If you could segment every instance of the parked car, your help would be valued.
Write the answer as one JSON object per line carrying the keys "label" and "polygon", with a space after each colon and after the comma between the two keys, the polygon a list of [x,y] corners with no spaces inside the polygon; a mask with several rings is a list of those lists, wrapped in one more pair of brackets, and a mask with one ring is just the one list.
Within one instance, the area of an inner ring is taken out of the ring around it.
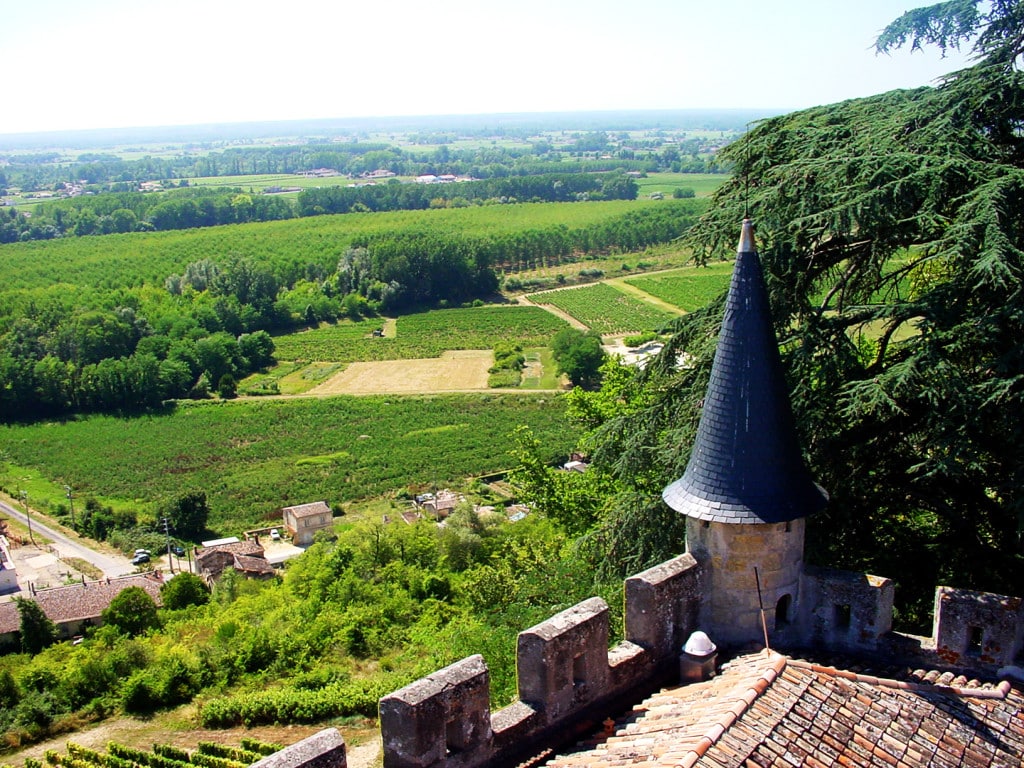
{"label": "parked car", "polygon": [[134,556],[138,556],[143,555],[150,557],[152,553],[146,549],[136,549],[134,552]]}
{"label": "parked car", "polygon": [[270,537],[272,541],[281,541],[281,536],[278,529],[275,528],[270,530]]}
{"label": "parked car", "polygon": [[185,556],[186,552],[185,548],[178,544],[172,544],[171,547],[171,552],[175,555],[179,557]]}
{"label": "parked car", "polygon": [[150,555],[145,553],[137,553],[131,560],[131,564],[137,566],[146,563],[150,562]]}

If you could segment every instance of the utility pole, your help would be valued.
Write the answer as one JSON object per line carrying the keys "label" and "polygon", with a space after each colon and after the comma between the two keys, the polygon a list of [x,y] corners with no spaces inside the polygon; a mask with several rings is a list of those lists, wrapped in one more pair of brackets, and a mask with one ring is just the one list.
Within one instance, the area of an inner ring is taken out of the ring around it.
{"label": "utility pole", "polygon": [[166,538],[166,548],[170,572],[173,574],[174,570],[170,536],[170,523],[168,517],[163,517],[162,521]]}
{"label": "utility pole", "polygon": [[27,502],[28,494],[27,490],[21,489],[20,495],[24,505],[30,540],[34,546],[35,544],[31,526],[30,510]]}
{"label": "utility pole", "polygon": [[72,525],[72,529],[77,533],[77,528],[75,520],[73,501],[73,493],[70,485],[65,485],[66,496],[69,502]]}

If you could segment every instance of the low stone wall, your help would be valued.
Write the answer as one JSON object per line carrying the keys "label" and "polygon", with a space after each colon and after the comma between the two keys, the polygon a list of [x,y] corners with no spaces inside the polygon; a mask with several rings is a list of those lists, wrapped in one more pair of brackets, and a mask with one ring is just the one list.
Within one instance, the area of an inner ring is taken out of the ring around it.
{"label": "low stone wall", "polygon": [[[601,598],[588,599],[519,634],[517,649],[518,701],[498,711],[490,712],[489,673],[482,656],[471,656],[387,696],[379,702],[385,768],[470,768],[509,765],[541,749],[565,743],[659,686],[678,683],[678,657],[684,642],[697,629],[705,584],[703,565],[686,553],[625,580],[625,640],[609,650],[609,608]],[[974,668],[1013,663],[1019,656],[1024,638],[1024,600],[942,587],[937,590],[934,638],[916,638],[891,632],[894,586],[890,579],[830,569],[806,568],[801,581],[800,613],[790,624],[769,630],[773,646],[795,648],[812,646],[831,650],[875,653],[948,667],[969,661]]]}

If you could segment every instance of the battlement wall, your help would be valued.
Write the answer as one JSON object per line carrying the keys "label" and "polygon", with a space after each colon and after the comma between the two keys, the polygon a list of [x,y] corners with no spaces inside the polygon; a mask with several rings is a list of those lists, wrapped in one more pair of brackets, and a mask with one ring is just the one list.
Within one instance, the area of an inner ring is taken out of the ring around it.
{"label": "battlement wall", "polygon": [[517,649],[518,702],[491,714],[488,669],[481,656],[471,656],[380,699],[380,716],[385,768],[427,768],[432,765],[470,768],[522,753],[551,737],[571,735],[581,724],[588,728],[607,714],[609,706],[621,698],[656,681],[677,655],[682,641],[695,629],[700,596],[698,566],[693,558],[685,554],[628,579],[624,588],[626,608],[625,640],[609,649],[609,607],[601,598],[588,599],[519,634]]}
{"label": "battlement wall", "polygon": [[[680,648],[697,628],[706,583],[701,564],[687,553],[625,580],[625,639],[609,649],[609,609],[601,598],[588,599],[519,634],[517,649],[518,701],[494,713],[490,712],[489,673],[482,656],[471,656],[383,698],[379,705],[385,768],[473,767],[515,762],[516,758],[596,726],[606,715],[642,689],[676,681]],[[773,645],[903,656],[946,667],[965,662],[987,666],[1009,664],[1019,658],[1024,637],[1024,600],[944,587],[937,589],[933,638],[916,638],[891,632],[895,585],[887,578],[831,569],[806,567],[801,582],[801,613],[790,621],[768,629]]]}

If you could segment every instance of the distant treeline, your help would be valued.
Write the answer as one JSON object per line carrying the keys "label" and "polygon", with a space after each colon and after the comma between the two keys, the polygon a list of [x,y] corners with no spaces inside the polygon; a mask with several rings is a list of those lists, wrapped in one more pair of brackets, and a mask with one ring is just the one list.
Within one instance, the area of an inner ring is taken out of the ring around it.
{"label": "distant treeline", "polygon": [[[202,146],[187,149],[180,154],[127,160],[106,152],[83,153],[72,159],[55,151],[1,156],[6,162],[0,171],[0,188],[17,187],[26,191],[53,189],[64,182],[106,186],[112,191],[128,191],[141,182],[250,175],[294,174],[324,168],[355,177],[381,168],[406,177],[428,174],[464,175],[479,179],[550,172],[604,171],[625,168],[631,170],[689,172],[714,172],[721,170],[714,156],[727,132],[723,131],[720,137],[712,140],[704,134],[676,140],[661,132],[641,140],[624,133],[592,131],[579,133],[557,145],[548,140],[535,138],[531,143],[518,146],[488,144],[459,148],[447,144],[456,137],[440,133],[411,138],[441,145],[432,147],[400,147],[389,143],[364,141],[334,142],[321,141],[285,146],[232,147],[218,152]],[[594,164],[585,168],[556,167],[537,170],[535,163],[558,166],[561,162]],[[736,135],[742,128],[736,128],[728,136]]]}
{"label": "distant treeline", "polygon": [[522,202],[559,202],[581,200],[635,199],[638,187],[634,180],[620,172],[601,174],[552,174],[503,178],[453,184],[422,184],[398,183],[357,187],[329,187],[301,192],[297,206],[285,198],[245,193],[241,190],[190,188],[171,190],[161,194],[131,192],[109,193],[68,198],[39,205],[31,217],[20,216],[13,208],[0,209],[0,243],[153,230],[161,231],[284,219],[330,213],[408,210],[476,204]]}
{"label": "distant treeline", "polygon": [[485,202],[562,202],[586,200],[631,200],[637,198],[638,186],[632,178],[621,173],[600,174],[564,173],[513,177],[442,184],[405,184],[395,183],[354,187],[329,187],[302,191],[297,199],[299,216],[362,211],[420,210],[436,205],[467,204]]}

